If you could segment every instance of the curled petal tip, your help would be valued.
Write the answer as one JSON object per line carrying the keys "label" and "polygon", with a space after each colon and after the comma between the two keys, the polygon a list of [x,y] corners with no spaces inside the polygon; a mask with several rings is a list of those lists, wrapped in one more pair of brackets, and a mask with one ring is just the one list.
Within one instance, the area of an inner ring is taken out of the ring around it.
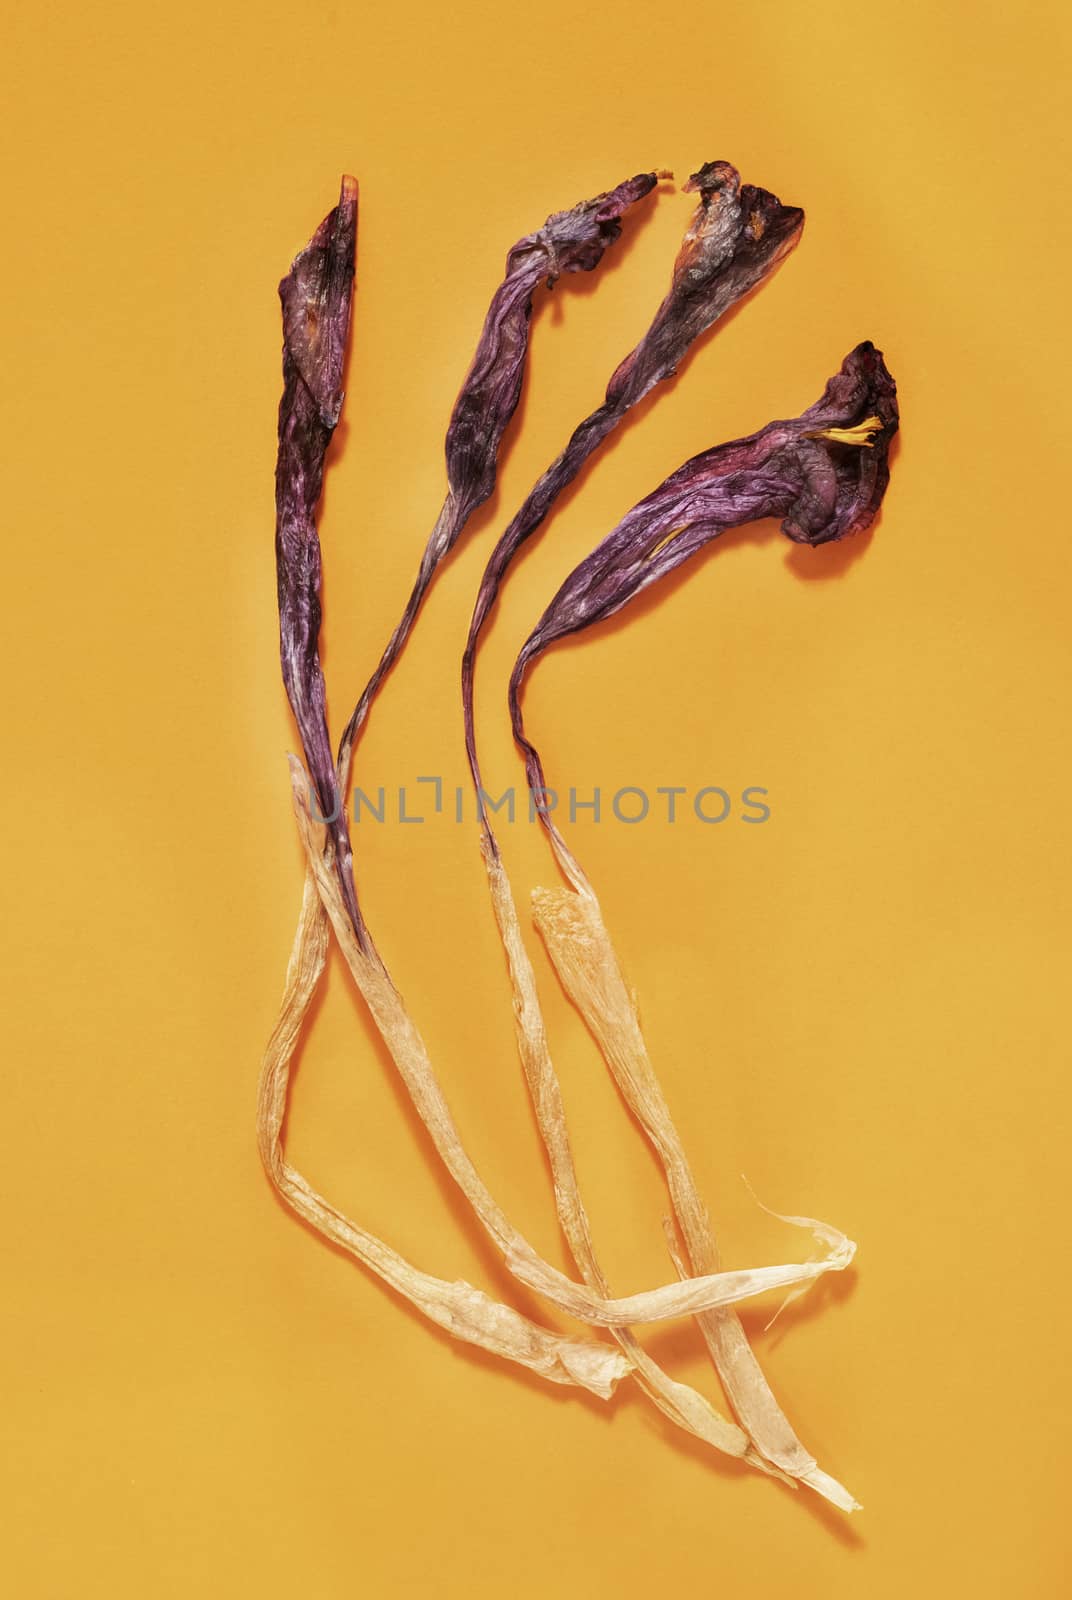
{"label": "curled petal tip", "polygon": [[710,197],[724,188],[729,188],[734,192],[740,187],[740,176],[737,170],[731,163],[719,160],[704,163],[698,171],[692,174],[683,186],[683,193],[699,192],[705,204]]}
{"label": "curled petal tip", "polygon": [[802,416],[801,438],[826,451],[822,461],[802,456],[808,463],[805,491],[782,524],[782,531],[794,542],[819,545],[862,532],[874,521],[889,479],[889,449],[899,424],[896,384],[880,352],[869,340],[853,348],[827,386],[821,399]]}

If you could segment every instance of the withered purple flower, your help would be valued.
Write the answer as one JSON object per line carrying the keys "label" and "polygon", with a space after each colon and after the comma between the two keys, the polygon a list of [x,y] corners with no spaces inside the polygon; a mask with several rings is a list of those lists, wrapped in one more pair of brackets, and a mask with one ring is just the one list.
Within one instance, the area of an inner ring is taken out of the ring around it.
{"label": "withered purple flower", "polygon": [[550,289],[561,275],[596,269],[607,246],[620,236],[622,212],[656,187],[657,174],[645,173],[626,181],[613,190],[550,217],[537,233],[523,238],[508,253],[506,275],[491,304],[472,365],[464,381],[451,417],[446,439],[448,481],[462,517],[488,498],[494,488],[498,444],[519,400],[533,294],[542,278]]}
{"label": "withered purple flower", "polygon": [[668,574],[726,530],[766,517],[782,518],[782,530],[792,541],[817,546],[864,530],[876,515],[889,479],[888,452],[898,425],[896,387],[879,351],[864,341],[848,355],[817,401],[797,418],[771,423],[757,433],[696,455],[635,506],[566,579],[520,652],[511,678],[510,703],[515,730],[522,739],[519,692],[528,669],[553,641],[614,615],[636,595]]}
{"label": "withered purple flower", "polygon": [[[629,412],[658,383],[672,375],[694,341],[755,286],[764,280],[799,240],[804,218],[800,208],[784,206],[772,193],[749,184],[741,185],[738,171],[726,161],[706,163],[686,184],[686,189],[700,194],[700,203],[679,252],[668,291],[645,335],[614,372],[602,403],[575,430],[563,451],[542,475],[496,545],[485,570],[469,630],[462,669],[465,734],[470,764],[479,795],[479,765],[475,743],[473,701],[476,648],[506,571],[519,549],[537,530],[559,495],[576,477],[585,463]],[[493,835],[488,831],[489,845],[495,850]]]}
{"label": "withered purple flower", "polygon": [[[357,221],[357,184],[345,176],[338,205],[326,217],[279,286],[283,320],[283,393],[279,408],[276,480],[276,550],[282,674],[321,814],[330,818],[337,848],[348,856],[347,828],[339,793],[327,721],[324,682],[319,655],[321,552],[315,514],[321,494],[325,456],[342,409],[342,379],[351,308]],[[359,917],[352,885],[342,887],[356,922]]]}
{"label": "withered purple flower", "polygon": [[[528,670],[553,641],[614,615],[641,591],[679,566],[721,533],[757,518],[779,515],[788,538],[816,545],[860,531],[874,519],[888,480],[889,446],[899,424],[895,385],[878,351],[868,342],[851,352],[818,401],[795,420],[775,423],[748,437],[706,452],[690,460],[640,503],[567,578],[519,654],[508,688],[511,720],[533,790],[547,788],[540,755],[525,730],[519,697]],[[708,1273],[720,1269],[717,1242],[653,1065],[594,891],[547,809],[540,816],[570,888],[534,892],[534,916],[564,986],[595,1036],[615,1080],[663,1166],[682,1247],[674,1252],[681,1272]],[[738,1419],[765,1460],[848,1511],[856,1506],[852,1496],[819,1466],[796,1436],[773,1396],[736,1315],[725,1307],[703,1313],[698,1320]],[[798,1217],[828,1243],[852,1255],[841,1236]],[[487,851],[493,889],[502,864]]]}

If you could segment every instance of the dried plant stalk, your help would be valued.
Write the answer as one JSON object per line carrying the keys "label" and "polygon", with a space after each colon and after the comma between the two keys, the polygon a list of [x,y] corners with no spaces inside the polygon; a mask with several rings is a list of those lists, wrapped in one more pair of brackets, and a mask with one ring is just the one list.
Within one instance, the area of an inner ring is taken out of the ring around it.
{"label": "dried plant stalk", "polygon": [[440,1157],[513,1274],[561,1310],[588,1324],[612,1328],[631,1321],[657,1322],[711,1307],[735,1303],[770,1290],[805,1283],[826,1270],[842,1270],[850,1260],[855,1246],[839,1234],[825,1260],[692,1277],[613,1301],[576,1283],[544,1261],[497,1205],[467,1154],[433,1070],[426,1047],[379,955],[361,948],[346,909],[325,832],[308,814],[309,780],[299,761],[291,756],[292,795],[305,854],[342,953]]}
{"label": "dried plant stalk", "polygon": [[[573,1160],[559,1082],[549,1052],[530,959],[524,946],[514,899],[501,858],[484,849],[493,905],[508,961],[513,990],[519,1049],[552,1173],[559,1218],[572,1255],[589,1286],[605,1296],[610,1292],[597,1258]],[[637,1381],[661,1411],[714,1447],[792,1484],[795,1480],[763,1455],[742,1428],[724,1418],[700,1392],[676,1382],[649,1356],[629,1329],[618,1327],[611,1330],[634,1367]],[[695,1280],[696,1284],[719,1281],[741,1289],[740,1299],[778,1287],[796,1285],[798,1294],[827,1270],[843,1270],[851,1261],[856,1247],[839,1232],[811,1219],[791,1218],[793,1222],[812,1231],[829,1249],[824,1260],[787,1267],[752,1269]],[[629,1321],[650,1321],[651,1297],[635,1296],[607,1304],[627,1309]],[[508,1263],[519,1278],[534,1288],[542,1287],[530,1278],[525,1261],[512,1259]],[[695,1312],[705,1296],[692,1293],[680,1309]],[[722,1304],[731,1305],[738,1296],[729,1292]],[[682,1280],[690,1275],[678,1264]],[[830,1480],[831,1491],[840,1488]]]}
{"label": "dried plant stalk", "polygon": [[[577,871],[572,890],[537,890],[533,895],[534,918],[565,989],[593,1033],[625,1101],[646,1133],[663,1167],[675,1217],[685,1244],[684,1266],[693,1273],[720,1273],[720,1257],[714,1231],[688,1162],[683,1145],[649,1057],[630,993],[625,983],[595,895]],[[763,1458],[848,1512],[859,1508],[854,1496],[822,1469],[800,1443],[776,1401],[735,1312],[724,1307],[700,1312],[699,1323],[736,1416],[747,1421],[749,1437]],[[841,1264],[848,1265],[852,1252],[844,1250]]]}
{"label": "dried plant stalk", "polygon": [[[281,1200],[323,1236],[374,1273],[424,1315],[458,1339],[523,1366],[551,1382],[581,1386],[602,1399],[609,1398],[619,1380],[628,1372],[628,1363],[616,1349],[594,1340],[571,1338],[552,1332],[465,1282],[446,1282],[416,1268],[380,1239],[355,1224],[320,1195],[285,1159],[283,1136],[291,1062],[299,1031],[326,957],[328,920],[309,915],[310,908],[304,905],[302,924],[307,933],[295,946],[287,974],[283,1006],[265,1056],[259,1087],[257,1123],[259,1151],[266,1170]],[[305,896],[317,894],[311,873],[306,879]]]}

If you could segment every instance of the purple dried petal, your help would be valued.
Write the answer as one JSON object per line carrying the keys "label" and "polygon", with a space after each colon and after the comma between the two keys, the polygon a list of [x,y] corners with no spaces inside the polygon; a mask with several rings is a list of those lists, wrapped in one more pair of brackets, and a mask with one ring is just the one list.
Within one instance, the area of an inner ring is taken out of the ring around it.
{"label": "purple dried petal", "polygon": [[445,445],[449,495],[424,551],[416,580],[402,616],[342,735],[339,754],[340,769],[347,765],[353,743],[382,680],[404,646],[436,570],[457,541],[471,515],[493,493],[500,443],[519,401],[527,353],[533,295],[543,279],[550,288],[561,274],[595,270],[608,246],[620,235],[622,214],[655,187],[658,175],[651,171],[625,181],[612,190],[548,218],[538,232],[525,236],[508,252],[505,277],[492,298],[473,359],[452,412]]}
{"label": "purple dried petal", "polygon": [[490,496],[494,486],[498,445],[519,400],[533,294],[543,278],[550,288],[561,274],[594,270],[608,245],[620,236],[622,212],[653,189],[658,178],[651,172],[629,179],[615,189],[550,217],[539,231],[520,240],[508,253],[505,278],[492,301],[474,358],[455,405],[446,436],[446,456],[449,487],[465,516]]}
{"label": "purple dried petal", "polygon": [[566,579],[520,652],[510,681],[509,700],[515,735],[526,754],[531,783],[543,784],[539,758],[524,734],[520,705],[520,689],[530,667],[552,642],[608,618],[730,528],[773,515],[782,518],[782,531],[796,542],[818,545],[864,530],[875,517],[889,479],[889,448],[898,427],[897,389],[879,351],[869,341],[855,347],[818,401],[795,419],[773,423],[751,436],[708,450],[689,460],[635,507]]}
{"label": "purple dried petal", "polygon": [[[276,482],[276,551],[282,673],[322,815],[332,819],[332,832],[345,857],[349,854],[345,819],[342,814],[327,723],[324,683],[319,657],[321,558],[315,512],[321,491],[325,455],[341,411],[343,366],[350,318],[356,237],[357,187],[353,178],[345,177],[338,206],[329,213],[280,285],[284,335],[283,364],[284,388],[279,410]],[[352,884],[346,902],[358,920]]]}
{"label": "purple dried petal", "polygon": [[[886,367],[881,353],[868,341],[857,346],[828,383],[821,398],[799,420],[808,425],[803,437],[815,431],[850,430],[873,415],[881,424],[868,449],[830,448],[836,441],[824,441],[824,473],[811,479],[781,525],[783,533],[796,542],[818,545],[866,530],[876,515],[889,480],[889,449],[899,424],[895,382]],[[832,468],[835,482],[824,475]]]}
{"label": "purple dried petal", "polygon": [[476,646],[511,560],[542,523],[556,499],[632,407],[660,381],[671,376],[693,341],[770,273],[800,238],[804,218],[799,208],[783,206],[775,196],[751,185],[741,186],[738,172],[727,162],[707,163],[685,187],[700,193],[701,200],[675,262],[671,286],[643,339],[618,367],[608,386],[604,402],[577,427],[562,453],[543,474],[497,544],[485,570],[469,630],[462,670],[466,746],[475,784],[480,787],[479,765],[475,745],[473,698]]}
{"label": "purple dried petal", "polygon": [[805,217],[799,208],[783,206],[773,194],[749,184],[741,186],[738,170],[725,161],[707,163],[685,184],[685,192],[699,192],[700,204],[677,257],[670,288],[643,340],[618,368],[608,385],[607,401],[621,407],[634,405],[657,383],[672,374],[692,343],[734,304],[766,277],[798,242]]}

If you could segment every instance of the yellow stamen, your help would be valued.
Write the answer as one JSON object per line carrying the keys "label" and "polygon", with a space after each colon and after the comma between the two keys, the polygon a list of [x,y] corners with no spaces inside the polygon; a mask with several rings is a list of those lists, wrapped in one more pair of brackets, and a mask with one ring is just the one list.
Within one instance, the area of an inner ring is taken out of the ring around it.
{"label": "yellow stamen", "polygon": [[647,554],[644,559],[648,561],[653,559],[674,539],[691,525],[687,523],[676,528],[659,540]]}
{"label": "yellow stamen", "polygon": [[862,422],[850,428],[832,428],[806,434],[805,437],[827,440],[833,442],[871,448],[874,442],[871,436],[882,428],[882,421],[876,416],[872,415]]}

